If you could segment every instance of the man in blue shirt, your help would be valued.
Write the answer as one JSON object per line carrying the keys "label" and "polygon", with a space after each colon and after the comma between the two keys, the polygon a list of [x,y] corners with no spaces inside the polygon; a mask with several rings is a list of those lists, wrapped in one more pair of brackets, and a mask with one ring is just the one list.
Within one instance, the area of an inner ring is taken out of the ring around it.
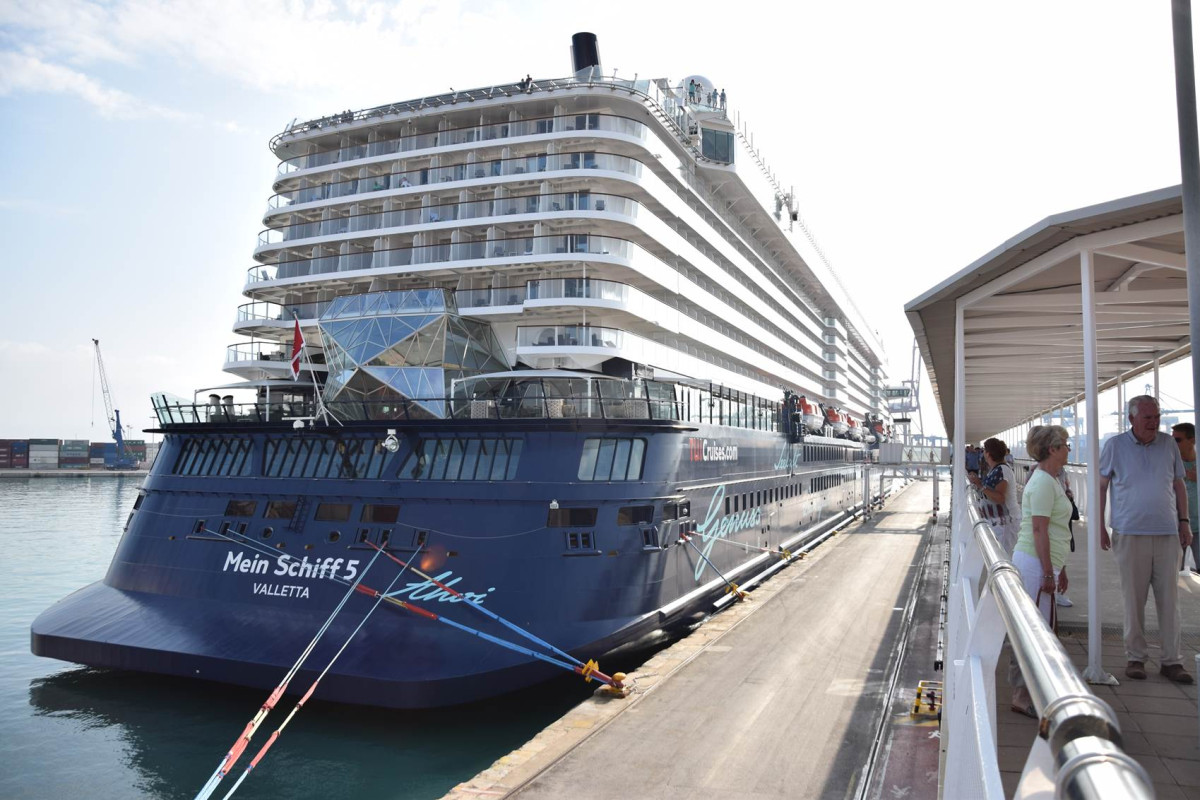
{"label": "man in blue shirt", "polygon": [[980,450],[968,444],[966,447],[965,459],[966,471],[969,473],[973,472],[978,474],[980,470],[981,454]]}
{"label": "man in blue shirt", "polygon": [[[1147,647],[1144,632],[1144,611],[1149,588],[1153,588],[1161,636],[1160,672],[1168,680],[1189,685],[1194,680],[1182,665],[1177,577],[1181,546],[1186,549],[1192,540],[1182,458],[1171,436],[1158,430],[1161,421],[1159,405],[1153,397],[1142,395],[1128,401],[1130,430],[1106,441],[1100,459],[1100,499],[1098,519],[1101,549],[1113,549],[1118,563],[1124,601],[1124,641],[1127,660],[1126,677],[1140,680],[1146,678]],[[1110,487],[1112,491],[1112,538],[1105,525],[1105,511]]]}

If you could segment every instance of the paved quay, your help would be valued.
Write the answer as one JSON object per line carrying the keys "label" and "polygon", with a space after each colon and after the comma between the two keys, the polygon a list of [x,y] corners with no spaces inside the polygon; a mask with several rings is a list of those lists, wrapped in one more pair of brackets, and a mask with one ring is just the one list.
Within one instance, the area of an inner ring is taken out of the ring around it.
{"label": "paved quay", "polygon": [[[1149,772],[1158,800],[1200,799],[1200,724],[1198,720],[1197,685],[1178,685],[1159,675],[1158,625],[1152,597],[1147,604],[1146,627],[1150,653],[1146,680],[1134,680],[1124,677],[1123,607],[1118,570],[1113,553],[1101,551],[1099,561],[1102,667],[1121,683],[1117,686],[1092,685],[1093,692],[1112,706],[1121,726],[1126,751]],[[1058,609],[1060,642],[1081,673],[1088,663],[1087,525],[1075,524],[1076,551],[1072,553],[1066,567],[1070,583],[1068,594],[1074,607]],[[1009,655],[1007,645],[999,658],[997,674],[997,731],[1001,775],[1009,797],[1014,792],[1038,726],[1036,721],[1011,712],[1006,674]],[[1195,657],[1200,650],[1200,579],[1191,574],[1179,577],[1184,667],[1196,678]]]}
{"label": "paved quay", "polygon": [[144,477],[148,474],[148,470],[117,470],[89,469],[83,470],[61,469],[48,470],[16,468],[17,469],[0,469],[0,479],[58,478],[122,477]]}
{"label": "paved quay", "polygon": [[[923,546],[930,534],[931,484],[918,482],[894,496],[871,520],[857,522],[751,592],[752,599],[721,612],[630,674],[634,692],[626,699],[597,696],[580,705],[517,750],[445,795],[452,800],[486,797],[619,799],[640,798],[839,798],[855,796],[871,756],[888,759],[874,744],[881,724],[894,714],[886,703],[911,704],[887,692],[898,661],[898,643],[915,585],[921,584]],[[932,736],[922,732],[933,767],[920,773],[921,786],[903,788],[906,800],[937,797],[935,722]],[[924,653],[929,679],[935,679],[932,653]],[[932,577],[940,592],[940,565]]]}

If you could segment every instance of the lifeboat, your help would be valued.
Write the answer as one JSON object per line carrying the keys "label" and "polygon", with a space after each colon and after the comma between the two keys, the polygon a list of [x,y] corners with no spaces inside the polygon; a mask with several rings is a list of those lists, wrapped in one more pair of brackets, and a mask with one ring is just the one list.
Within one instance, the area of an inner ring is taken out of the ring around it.
{"label": "lifeboat", "polygon": [[830,428],[833,435],[840,438],[845,438],[848,434],[849,426],[847,421],[848,417],[845,413],[835,407],[825,407],[825,417],[826,425]]}
{"label": "lifeboat", "polygon": [[813,434],[821,434],[825,425],[825,417],[822,407],[818,404],[808,401],[806,397],[802,396],[798,398],[798,405],[801,416],[801,420],[806,431]]}
{"label": "lifeboat", "polygon": [[846,419],[848,427],[847,436],[851,441],[859,442],[863,441],[863,427],[852,417],[846,414]]}

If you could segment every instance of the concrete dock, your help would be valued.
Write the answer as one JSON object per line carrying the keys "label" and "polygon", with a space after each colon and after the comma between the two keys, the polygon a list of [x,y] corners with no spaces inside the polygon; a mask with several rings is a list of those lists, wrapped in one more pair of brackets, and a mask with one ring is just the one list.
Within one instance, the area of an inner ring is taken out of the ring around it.
{"label": "concrete dock", "polygon": [[[941,679],[932,669],[938,607],[921,585],[940,587],[941,548],[923,548],[931,533],[932,483],[912,483],[869,520],[859,520],[753,591],[750,600],[731,606],[630,674],[634,692],[625,699],[598,696],[585,702],[523,746],[445,796],[456,799],[487,797],[560,798],[585,796],[592,800],[627,800],[631,798],[841,798],[878,795],[863,785],[865,775],[888,781],[908,800],[937,797],[937,724],[895,712],[910,705],[915,689],[899,679]],[[903,635],[915,629],[907,620],[920,620],[919,647],[898,648]],[[927,625],[931,601],[933,626]]]}

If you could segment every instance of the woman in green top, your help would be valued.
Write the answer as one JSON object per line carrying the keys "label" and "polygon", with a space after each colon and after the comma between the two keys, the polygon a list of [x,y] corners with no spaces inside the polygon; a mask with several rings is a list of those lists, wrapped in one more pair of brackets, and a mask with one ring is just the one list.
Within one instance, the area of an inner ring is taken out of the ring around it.
{"label": "woman in green top", "polygon": [[[1069,433],[1062,426],[1035,426],[1028,435],[1026,445],[1029,456],[1038,462],[1038,468],[1032,472],[1023,492],[1021,525],[1011,562],[1020,572],[1025,589],[1037,604],[1048,624],[1051,620],[1055,591],[1066,592],[1069,585],[1065,565],[1069,553],[1071,505],[1058,478],[1070,455]],[[1009,678],[1013,688],[1012,711],[1037,718],[1023,678],[1014,660],[1010,663]]]}

